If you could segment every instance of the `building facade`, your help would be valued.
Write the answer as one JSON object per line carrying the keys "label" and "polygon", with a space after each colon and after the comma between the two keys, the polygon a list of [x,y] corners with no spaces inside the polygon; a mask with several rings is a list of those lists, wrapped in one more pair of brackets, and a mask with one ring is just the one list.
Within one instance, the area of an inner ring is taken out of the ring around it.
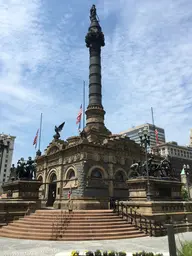
{"label": "building facade", "polygon": [[[157,144],[160,144],[165,143],[165,133],[164,129],[153,125],[148,123],[146,123],[129,129],[125,131],[120,133],[121,135],[125,135],[129,137],[129,138],[133,140],[137,143],[140,144],[139,131],[140,130],[144,129],[144,127],[147,127],[149,132],[150,138],[150,145],[149,150],[152,150],[152,148],[156,147]],[[157,132],[154,131],[157,130]]]}
{"label": "building facade", "polygon": [[192,175],[191,171],[192,165],[192,147],[182,146],[178,145],[177,142],[168,142],[157,146],[156,148],[161,156],[164,157],[168,156],[172,164],[172,166],[174,170],[177,177],[180,178],[180,174],[184,164],[190,166],[190,179],[192,179]]}
{"label": "building facade", "polygon": [[71,137],[65,141],[60,139],[57,133],[54,138],[45,151],[43,155],[36,157],[37,165],[37,179],[43,182],[40,189],[41,193],[41,203],[47,206],[53,206],[56,208],[67,208],[69,196],[73,199],[73,205],[74,209],[83,209],[108,208],[109,198],[113,198],[125,200],[128,198],[128,193],[127,180],[130,174],[130,166],[135,161],[140,161],[144,154],[143,150],[138,144],[126,137],[119,135],[113,135],[106,127],[104,121],[105,112],[102,103],[101,63],[101,47],[105,45],[104,40],[104,35],[98,21],[95,7],[93,6],[90,13],[90,17],[91,23],[85,39],[86,45],[89,50],[89,103],[86,112],[86,125],[80,135]]}
{"label": "building facade", "polygon": [[2,184],[8,180],[10,174],[10,170],[12,162],[13,153],[14,149],[15,136],[12,136],[4,134],[0,134],[0,188]]}

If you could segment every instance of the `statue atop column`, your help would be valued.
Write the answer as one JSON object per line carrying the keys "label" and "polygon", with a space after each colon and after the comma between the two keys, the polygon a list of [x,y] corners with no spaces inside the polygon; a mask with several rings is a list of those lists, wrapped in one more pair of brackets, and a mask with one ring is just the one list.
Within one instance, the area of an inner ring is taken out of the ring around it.
{"label": "statue atop column", "polygon": [[90,10],[90,20],[92,21],[96,20],[97,22],[97,13],[95,5],[92,5],[91,9]]}

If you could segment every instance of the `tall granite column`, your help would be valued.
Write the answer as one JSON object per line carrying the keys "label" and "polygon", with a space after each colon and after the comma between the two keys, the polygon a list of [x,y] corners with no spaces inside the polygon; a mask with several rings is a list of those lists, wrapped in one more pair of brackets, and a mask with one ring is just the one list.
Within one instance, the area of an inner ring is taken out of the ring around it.
{"label": "tall granite column", "polygon": [[89,49],[90,56],[89,73],[89,102],[88,107],[86,113],[86,131],[93,129],[101,134],[106,134],[107,136],[111,132],[105,127],[104,122],[104,118],[105,112],[102,105],[102,96],[101,73],[101,47],[105,45],[104,39],[104,35],[98,21],[95,5],[93,5],[90,11],[90,17],[91,23],[87,34],[85,39],[86,45]]}

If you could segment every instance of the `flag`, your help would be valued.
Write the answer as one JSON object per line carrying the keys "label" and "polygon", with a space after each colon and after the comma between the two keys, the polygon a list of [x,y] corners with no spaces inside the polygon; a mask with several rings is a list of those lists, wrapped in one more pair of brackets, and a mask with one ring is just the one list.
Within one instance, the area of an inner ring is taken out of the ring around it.
{"label": "flag", "polygon": [[81,122],[82,110],[82,104],[81,104],[79,112],[77,116],[76,123],[77,124],[79,124]]}
{"label": "flag", "polygon": [[155,129],[156,142],[156,144],[159,144],[158,137],[158,131],[159,130]]}
{"label": "flag", "polygon": [[70,189],[68,192],[68,199],[70,199],[72,192],[71,186]]}
{"label": "flag", "polygon": [[35,136],[33,143],[34,146],[35,144],[35,149],[37,147],[37,143],[38,137],[39,129],[38,129]]}

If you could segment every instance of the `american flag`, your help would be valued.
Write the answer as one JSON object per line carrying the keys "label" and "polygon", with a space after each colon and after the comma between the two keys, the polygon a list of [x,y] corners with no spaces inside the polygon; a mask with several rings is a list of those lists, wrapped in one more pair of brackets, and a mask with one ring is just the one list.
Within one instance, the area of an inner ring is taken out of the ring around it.
{"label": "american flag", "polygon": [[33,145],[35,145],[35,149],[37,146],[37,141],[38,137],[39,129],[38,129],[34,138]]}
{"label": "american flag", "polygon": [[158,137],[158,131],[159,130],[155,129],[156,142],[156,144],[159,144]]}
{"label": "american flag", "polygon": [[79,112],[77,116],[76,123],[77,124],[79,124],[78,129],[80,133],[81,126],[81,122],[82,110],[82,104],[81,104]]}
{"label": "american flag", "polygon": [[68,192],[68,199],[70,199],[72,192],[71,186],[70,189]]}

